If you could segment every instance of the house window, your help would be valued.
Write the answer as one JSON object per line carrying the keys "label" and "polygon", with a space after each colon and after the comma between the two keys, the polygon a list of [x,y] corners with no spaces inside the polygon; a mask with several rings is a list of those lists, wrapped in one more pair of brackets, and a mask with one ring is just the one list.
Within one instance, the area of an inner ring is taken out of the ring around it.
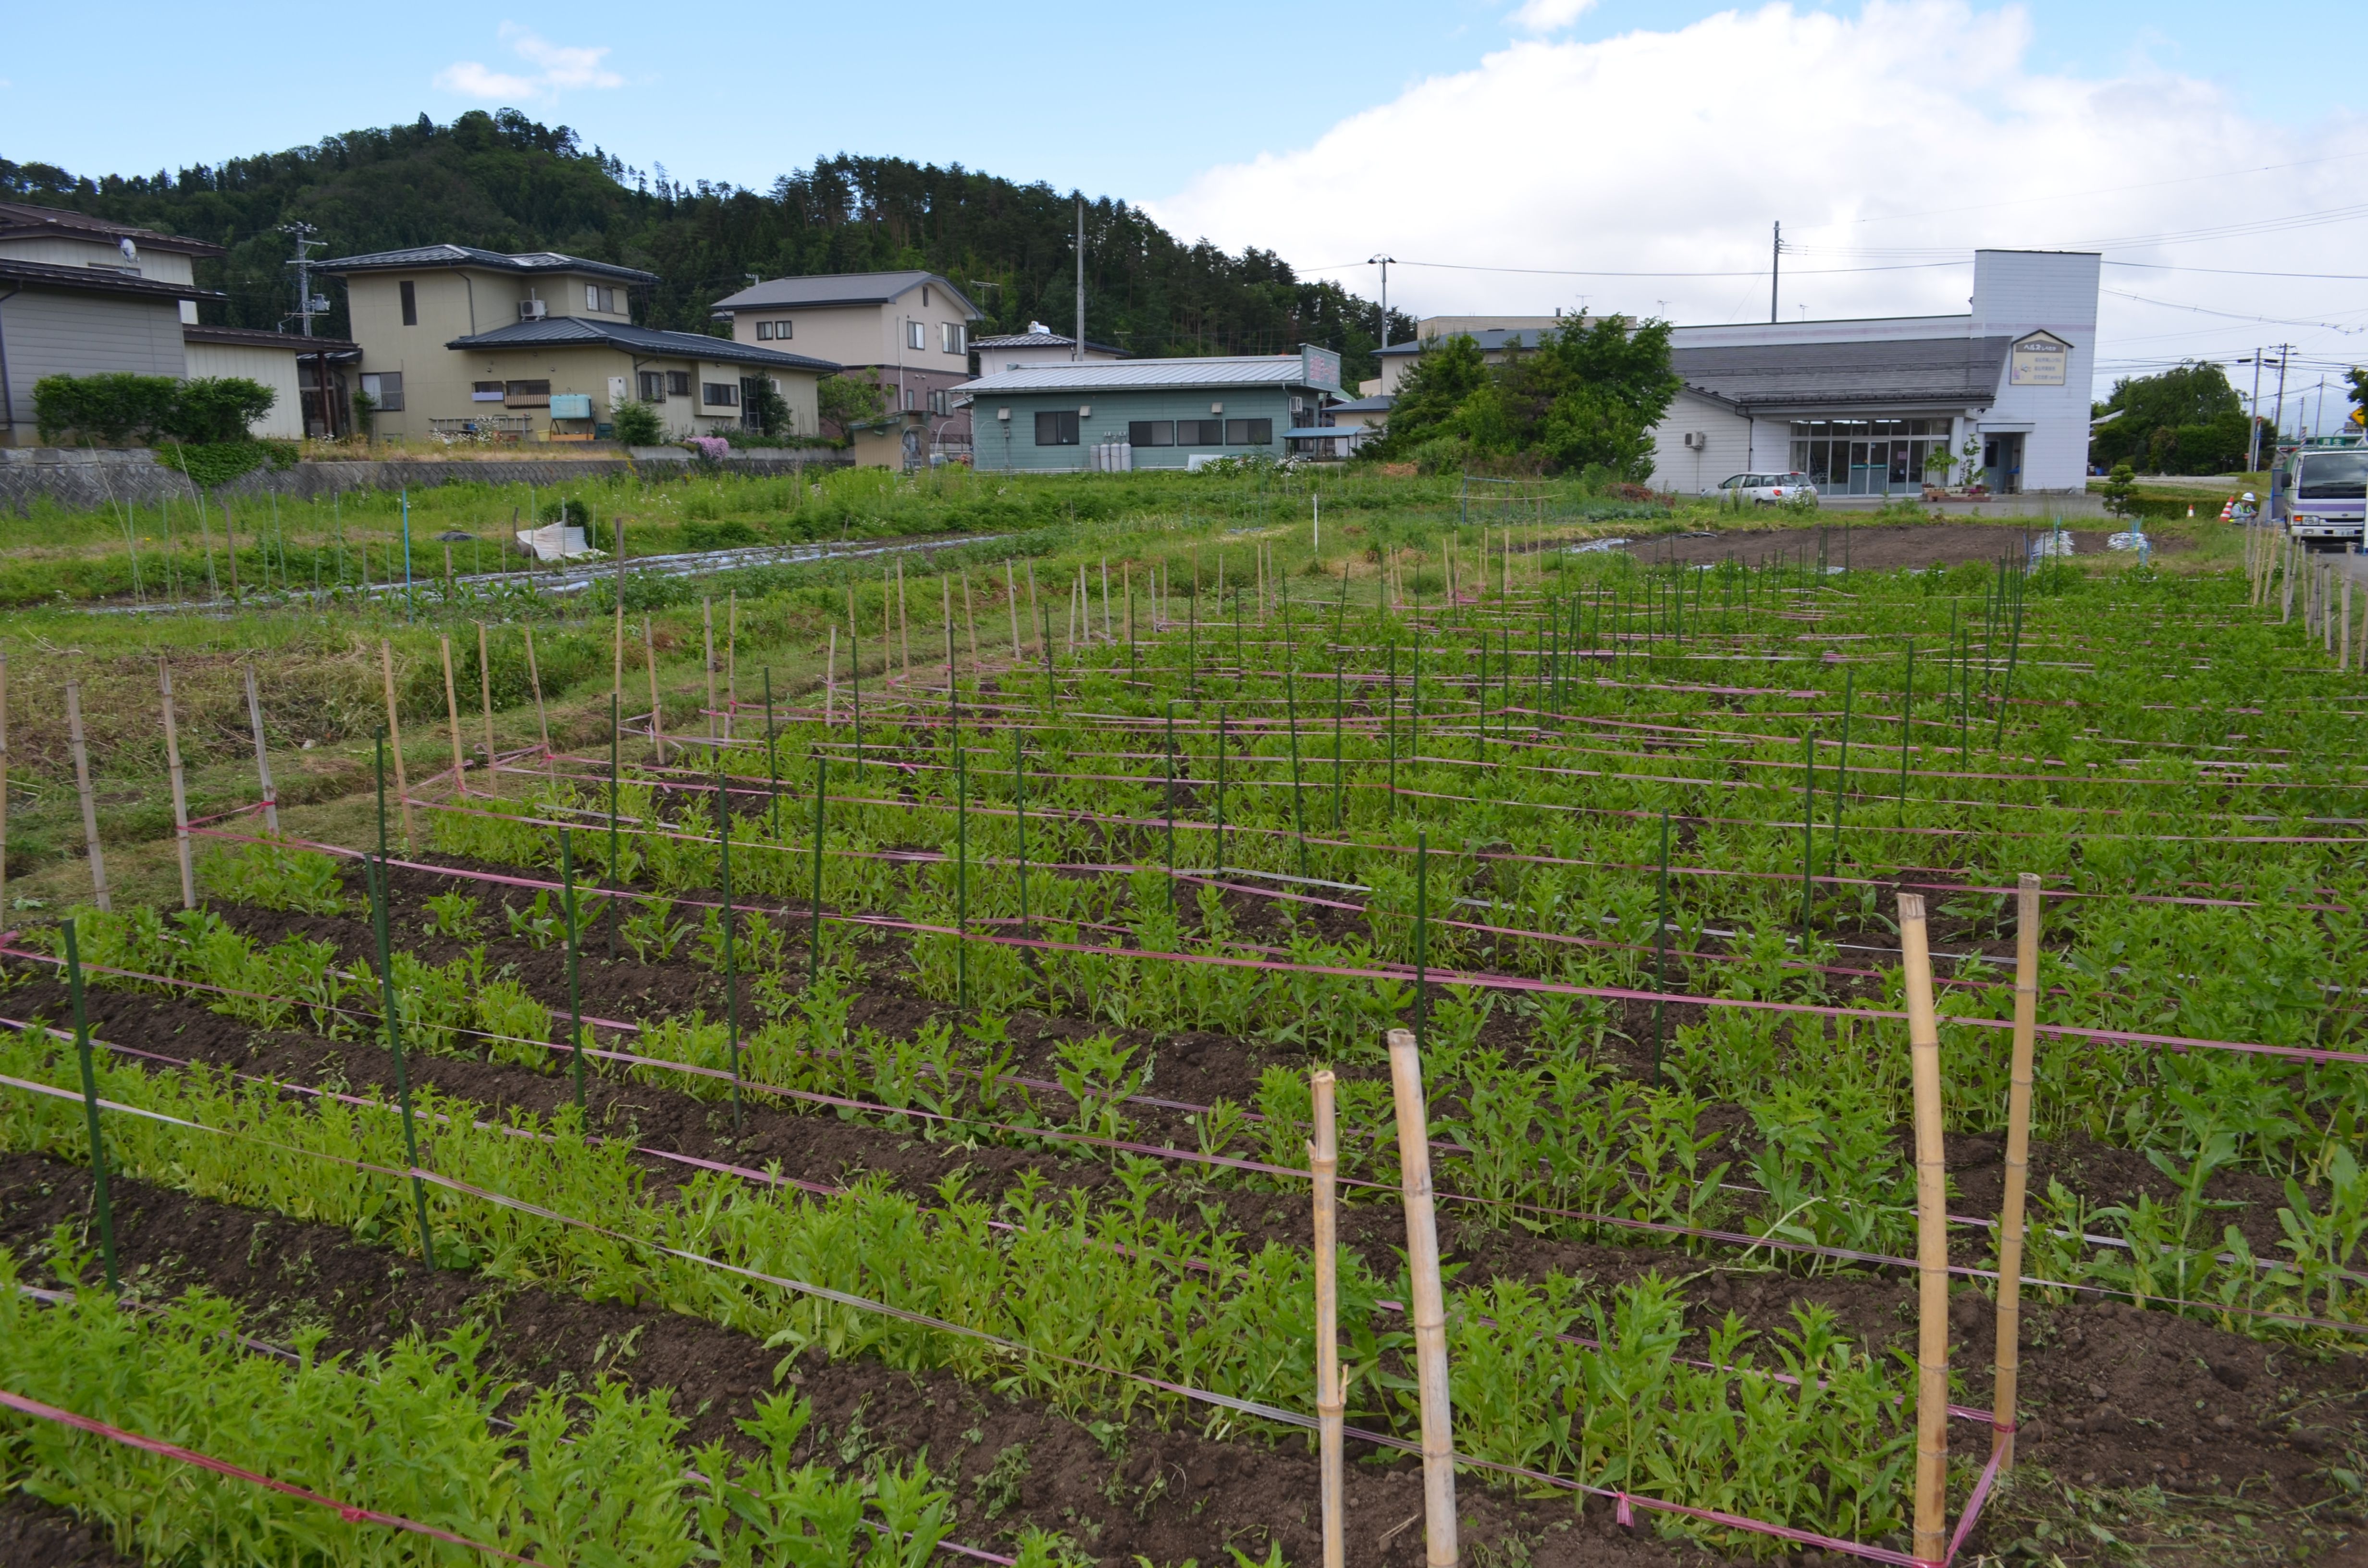
{"label": "house window", "polygon": [[380,412],[402,412],[404,406],[402,373],[398,372],[365,373],[361,378],[361,391],[374,400]]}
{"label": "house window", "polygon": [[718,383],[702,383],[701,399],[703,405],[711,407],[737,407],[740,400],[740,390],[737,384],[729,382]]}
{"label": "house window", "polygon": [[931,413],[941,416],[950,415],[952,411],[952,403],[951,391],[940,389],[929,392],[929,409]]}
{"label": "house window", "polygon": [[1236,446],[1269,445],[1272,443],[1272,419],[1229,419],[1224,422],[1224,444]]}
{"label": "house window", "polygon": [[926,348],[926,323],[907,318],[906,324],[906,347],[915,350],[921,350]]}
{"label": "house window", "polygon": [[930,288],[925,284],[922,290],[922,304],[924,309],[929,308],[931,303]]}
{"label": "house window", "polygon": [[1035,415],[1036,446],[1079,445],[1079,415],[1074,411],[1047,411]]}
{"label": "house window", "polygon": [[499,381],[480,381],[472,383],[471,401],[478,403],[498,403],[503,401],[505,396],[505,383]]}
{"label": "house window", "polygon": [[792,322],[787,319],[778,319],[772,323],[774,341],[787,341],[792,338]]}
{"label": "house window", "polygon": [[1136,421],[1129,423],[1130,444],[1138,447],[1172,447],[1177,444],[1178,421]]}
{"label": "house window", "polygon": [[547,380],[514,380],[505,382],[505,405],[512,407],[548,407],[551,395],[551,382]]}
{"label": "house window", "polygon": [[1182,446],[1215,446],[1223,443],[1223,422],[1216,420],[1180,420],[1176,422],[1176,444]]}
{"label": "house window", "polygon": [[403,325],[418,325],[418,319],[415,281],[410,279],[404,279],[398,283]]}
{"label": "house window", "polygon": [[903,406],[905,411],[915,411],[917,407],[917,392],[913,389],[904,389],[902,395]]}
{"label": "house window", "polygon": [[967,352],[965,325],[958,323],[941,324],[940,332],[942,351],[949,354],[963,354]]}
{"label": "house window", "polygon": [[666,372],[645,370],[637,373],[638,394],[640,401],[646,403],[664,402],[666,395]]}
{"label": "house window", "polygon": [[585,289],[586,309],[603,312],[615,313],[620,311],[620,303],[616,288],[586,284]]}
{"label": "house window", "polygon": [[760,321],[756,325],[756,338],[759,341],[770,341],[773,336],[773,323],[767,321]]}
{"label": "house window", "polygon": [[691,393],[691,378],[689,371],[665,371],[666,393],[671,396],[689,397]]}

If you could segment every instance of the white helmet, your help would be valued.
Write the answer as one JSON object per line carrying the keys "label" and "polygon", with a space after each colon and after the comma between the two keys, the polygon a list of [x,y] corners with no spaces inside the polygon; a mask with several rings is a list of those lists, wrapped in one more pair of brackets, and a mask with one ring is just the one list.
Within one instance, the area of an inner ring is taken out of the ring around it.
{"label": "white helmet", "polygon": [[2252,502],[2256,500],[2255,493],[2248,492],[2243,494],[2241,499],[2247,502]]}

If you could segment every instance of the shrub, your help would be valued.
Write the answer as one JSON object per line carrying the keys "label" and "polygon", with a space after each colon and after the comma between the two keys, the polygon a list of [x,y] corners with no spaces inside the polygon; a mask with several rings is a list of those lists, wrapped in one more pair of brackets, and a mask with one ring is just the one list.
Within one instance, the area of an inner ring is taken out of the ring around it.
{"label": "shrub", "polygon": [[617,404],[612,413],[612,426],[615,439],[629,447],[658,446],[664,439],[664,427],[656,411],[651,404],[640,402],[626,402]]}
{"label": "shrub", "polygon": [[41,378],[35,386],[35,418],[43,441],[55,441],[71,433],[87,441],[115,444],[168,437],[197,444],[247,443],[250,425],[276,404],[276,392],[247,378],[201,378],[187,381],[120,372],[84,376],[59,375]]}
{"label": "shrub", "polygon": [[247,441],[253,423],[270,411],[277,400],[276,391],[245,377],[196,378],[180,383],[170,403],[164,433],[191,443],[227,443]]}

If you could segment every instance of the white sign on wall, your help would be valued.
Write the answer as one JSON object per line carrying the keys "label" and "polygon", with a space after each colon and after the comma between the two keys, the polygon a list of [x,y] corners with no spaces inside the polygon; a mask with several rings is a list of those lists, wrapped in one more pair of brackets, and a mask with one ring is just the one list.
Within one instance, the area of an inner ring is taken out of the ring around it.
{"label": "white sign on wall", "polygon": [[2009,384],[2016,386],[2062,386],[2066,384],[2070,345],[2050,334],[2039,331],[2015,342],[2011,347]]}

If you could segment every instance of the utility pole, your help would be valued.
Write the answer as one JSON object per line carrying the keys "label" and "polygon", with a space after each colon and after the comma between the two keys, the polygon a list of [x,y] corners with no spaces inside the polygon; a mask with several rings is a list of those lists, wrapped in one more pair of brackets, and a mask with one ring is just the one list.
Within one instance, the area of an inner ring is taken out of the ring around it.
{"label": "utility pole", "polygon": [[1781,221],[1776,221],[1773,225],[1771,247],[1770,320],[1771,325],[1778,321],[1778,290],[1782,246],[1781,233]]}
{"label": "utility pole", "polygon": [[2280,354],[2277,365],[2280,371],[2272,423],[2273,437],[2283,438],[2283,403],[2285,387],[2287,360],[2290,357],[2290,345],[2282,343],[2279,347]]}
{"label": "utility pole", "polygon": [[297,256],[290,264],[299,272],[299,312],[302,335],[313,336],[313,324],[314,314],[325,312],[326,300],[314,298],[310,278],[309,250],[324,246],[324,242],[313,237],[317,232],[314,226],[300,222],[279,225],[281,232],[293,236]]}
{"label": "utility pole", "polygon": [[[1395,258],[1385,254],[1378,254],[1370,257],[1368,265],[1378,265],[1381,269],[1381,284],[1380,301],[1381,327],[1379,336],[1379,347],[1385,350],[1389,346],[1389,323],[1387,308],[1387,267]],[[1383,377],[1384,369],[1383,362],[1377,352],[1376,367],[1377,380]]]}
{"label": "utility pole", "polygon": [[2254,372],[2251,396],[2248,402],[2248,452],[2247,472],[2251,472],[2259,470],[2260,435],[2258,410],[2260,372],[2263,351],[2258,347],[2252,358]]}
{"label": "utility pole", "polygon": [[1083,204],[1081,195],[1076,200],[1076,329],[1072,356],[1073,362],[1083,362],[1086,335],[1085,244],[1083,222]]}

